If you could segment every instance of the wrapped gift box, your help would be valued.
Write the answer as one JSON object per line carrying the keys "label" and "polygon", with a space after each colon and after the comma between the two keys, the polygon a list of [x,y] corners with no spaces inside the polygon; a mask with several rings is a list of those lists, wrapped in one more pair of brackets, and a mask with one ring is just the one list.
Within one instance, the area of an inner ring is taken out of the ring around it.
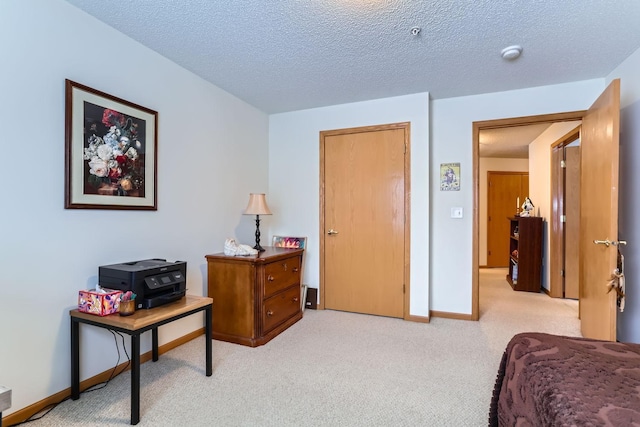
{"label": "wrapped gift box", "polygon": [[120,299],[123,291],[105,289],[106,292],[98,292],[94,290],[80,290],[78,297],[78,307],[79,311],[102,316],[110,315],[119,311]]}

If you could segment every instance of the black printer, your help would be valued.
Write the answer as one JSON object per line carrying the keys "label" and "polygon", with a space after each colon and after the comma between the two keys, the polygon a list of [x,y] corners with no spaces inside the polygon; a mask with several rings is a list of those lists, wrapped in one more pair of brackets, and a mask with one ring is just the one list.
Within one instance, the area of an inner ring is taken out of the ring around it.
{"label": "black printer", "polygon": [[145,260],[103,266],[99,266],[99,283],[102,287],[116,290],[131,291],[136,294],[136,308],[150,308],[155,307],[178,300],[186,295],[186,261],[168,262],[164,259],[149,259]]}

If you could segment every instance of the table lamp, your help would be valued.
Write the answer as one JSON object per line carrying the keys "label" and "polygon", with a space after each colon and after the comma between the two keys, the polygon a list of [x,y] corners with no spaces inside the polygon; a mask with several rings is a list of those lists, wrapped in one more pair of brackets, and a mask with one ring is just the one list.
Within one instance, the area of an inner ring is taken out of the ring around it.
{"label": "table lamp", "polygon": [[246,215],[256,215],[256,221],[255,244],[254,248],[260,252],[266,250],[260,246],[260,232],[259,228],[260,220],[260,215],[272,215],[272,213],[268,207],[266,201],[264,193],[250,193],[249,203],[244,213]]}

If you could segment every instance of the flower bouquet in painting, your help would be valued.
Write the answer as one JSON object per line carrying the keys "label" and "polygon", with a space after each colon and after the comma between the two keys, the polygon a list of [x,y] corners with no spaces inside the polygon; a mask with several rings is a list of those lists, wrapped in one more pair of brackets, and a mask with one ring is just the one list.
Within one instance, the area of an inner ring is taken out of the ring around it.
{"label": "flower bouquet in painting", "polygon": [[145,188],[144,157],[144,120],[129,116],[114,110],[87,103],[85,105],[85,142],[83,158],[85,162],[84,194],[93,194],[115,196],[144,197]]}

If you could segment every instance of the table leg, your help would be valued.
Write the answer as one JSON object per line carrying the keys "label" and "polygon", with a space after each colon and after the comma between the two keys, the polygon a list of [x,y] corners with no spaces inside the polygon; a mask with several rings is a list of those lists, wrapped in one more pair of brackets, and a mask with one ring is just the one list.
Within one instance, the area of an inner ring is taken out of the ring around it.
{"label": "table leg", "polygon": [[211,376],[212,374],[212,318],[212,307],[210,304],[205,310],[205,339],[206,347],[205,345],[206,357],[206,376]]}
{"label": "table leg", "polygon": [[80,396],[79,350],[79,323],[75,319],[71,318],[71,396],[72,400],[78,400]]}
{"label": "table leg", "polygon": [[152,359],[154,362],[158,361],[159,357],[158,350],[158,328],[156,327],[152,329]]}
{"label": "table leg", "polygon": [[139,423],[140,417],[140,334],[132,334],[131,339],[132,365],[131,366],[131,425],[135,425]]}

